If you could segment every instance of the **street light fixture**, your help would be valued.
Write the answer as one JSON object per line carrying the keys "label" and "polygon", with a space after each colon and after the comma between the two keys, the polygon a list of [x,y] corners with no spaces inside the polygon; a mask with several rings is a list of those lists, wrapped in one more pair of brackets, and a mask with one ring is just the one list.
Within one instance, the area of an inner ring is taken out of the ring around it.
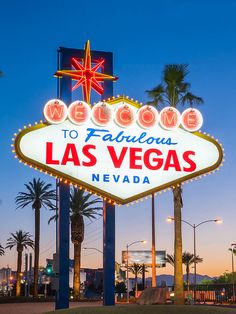
{"label": "street light fixture", "polygon": [[127,303],[129,303],[129,279],[128,264],[128,260],[129,258],[128,253],[129,247],[135,244],[140,243],[145,244],[148,242],[145,240],[138,240],[140,241],[135,241],[130,244],[127,244],[126,247],[126,261],[127,275],[126,279],[127,291]]}
{"label": "street light fixture", "polygon": [[235,300],[235,288],[234,273],[234,253],[236,248],[236,244],[232,243],[234,244],[231,244],[231,248],[229,250],[231,251],[232,257],[232,280],[233,296],[233,303]]}
{"label": "street light fixture", "polygon": [[92,247],[85,247],[82,249],[87,250],[95,250],[100,253],[102,254],[104,253],[100,250],[96,248]]}
{"label": "street light fixture", "polygon": [[[196,250],[196,228],[197,228],[201,225],[209,222],[213,222],[219,224],[221,224],[223,221],[220,219],[209,219],[211,220],[206,220],[201,222],[196,225],[197,224],[192,224],[189,222],[185,220],[180,220],[183,222],[187,224],[191,227],[193,228],[194,234],[194,301],[196,301],[196,280],[197,268],[196,255],[197,257]],[[166,220],[167,222],[171,222],[175,220],[174,217],[170,217],[170,215]]]}

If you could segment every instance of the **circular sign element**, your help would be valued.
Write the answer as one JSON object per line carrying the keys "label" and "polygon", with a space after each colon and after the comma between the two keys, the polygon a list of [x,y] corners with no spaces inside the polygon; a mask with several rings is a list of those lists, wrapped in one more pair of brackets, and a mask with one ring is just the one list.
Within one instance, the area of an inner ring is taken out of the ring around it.
{"label": "circular sign element", "polygon": [[114,119],[116,123],[120,126],[124,128],[128,127],[133,124],[133,123],[135,120],[135,115],[136,113],[133,107],[132,107],[127,104],[123,105],[120,105],[117,109],[115,113]]}
{"label": "circular sign element", "polygon": [[113,115],[113,111],[110,106],[107,103],[103,102],[98,102],[97,104],[93,106],[92,111],[92,119],[94,123],[100,126],[103,126],[108,124],[112,119]]}
{"label": "circular sign element", "polygon": [[90,111],[90,107],[86,102],[82,101],[74,101],[74,102],[70,104],[69,109],[68,107],[69,120],[76,125],[81,125],[83,124],[89,119],[91,110]]}
{"label": "circular sign element", "polygon": [[188,108],[182,113],[181,122],[182,125],[187,131],[194,132],[198,130],[202,127],[203,121],[203,117],[200,111],[194,108]]}
{"label": "circular sign element", "polygon": [[154,107],[147,105],[145,105],[138,110],[137,115],[137,121],[140,126],[146,129],[152,128],[157,122],[158,120],[158,112]]}
{"label": "circular sign element", "polygon": [[181,117],[179,112],[176,108],[172,107],[164,107],[166,108],[162,109],[159,115],[159,122],[162,127],[167,130],[173,130],[179,127],[181,121]]}
{"label": "circular sign element", "polygon": [[49,100],[44,107],[44,111],[43,112],[45,118],[49,123],[54,124],[59,124],[65,121],[67,117],[67,107],[65,103],[58,99],[51,99],[53,100]]}

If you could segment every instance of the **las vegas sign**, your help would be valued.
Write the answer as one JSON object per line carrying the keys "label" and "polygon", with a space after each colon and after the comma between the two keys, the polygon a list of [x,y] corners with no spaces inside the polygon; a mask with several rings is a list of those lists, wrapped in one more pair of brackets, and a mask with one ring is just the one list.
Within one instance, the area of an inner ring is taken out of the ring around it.
{"label": "las vegas sign", "polygon": [[117,204],[126,204],[149,195],[178,185],[218,169],[222,162],[223,156],[221,145],[210,136],[197,131],[201,128],[203,121],[202,115],[198,110],[190,108],[181,113],[174,108],[168,107],[159,112],[154,107],[143,106],[125,97],[112,98],[104,102],[100,102],[92,107],[84,101],[75,101],[67,107],[61,100],[55,99],[49,101],[44,108],[44,116],[46,121],[24,129],[17,134],[14,143],[16,155],[20,161],[34,168],[52,175],[66,183],[71,184],[103,197]]}

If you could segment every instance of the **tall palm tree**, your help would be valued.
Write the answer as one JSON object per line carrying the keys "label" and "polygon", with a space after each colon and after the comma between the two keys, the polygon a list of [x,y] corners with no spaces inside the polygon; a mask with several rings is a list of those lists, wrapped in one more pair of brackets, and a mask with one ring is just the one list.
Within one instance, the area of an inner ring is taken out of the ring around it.
{"label": "tall palm tree", "polygon": [[71,240],[74,246],[74,272],[73,285],[74,297],[77,301],[80,295],[80,278],[81,256],[81,245],[84,239],[84,217],[91,219],[97,218],[95,216],[100,214],[97,212],[104,208],[98,205],[102,203],[101,198],[97,198],[90,200],[91,194],[87,194],[82,190],[74,188],[70,196],[70,204],[71,212],[70,210],[71,230]]}
{"label": "tall palm tree", "polygon": [[5,253],[4,248],[0,243],[0,256],[3,256]]}
{"label": "tall palm tree", "polygon": [[23,208],[30,204],[35,213],[35,239],[34,244],[35,242],[34,255],[34,294],[33,292],[34,297],[38,297],[38,278],[39,260],[40,238],[40,210],[42,207],[51,209],[55,208],[54,202],[56,199],[56,194],[55,189],[51,189],[53,184],[47,184],[39,178],[36,181],[35,177],[32,182],[25,184],[26,192],[19,192],[16,198],[16,202],[17,208]]}
{"label": "tall palm tree", "polygon": [[131,273],[135,276],[135,290],[137,293],[137,285],[138,275],[141,274],[142,274],[143,270],[143,265],[136,263],[132,264],[134,265],[128,267],[128,270],[132,272]]}
{"label": "tall palm tree", "polygon": [[[151,90],[147,91],[148,95],[153,99],[148,103],[151,105],[157,106],[157,107],[162,105],[167,106],[177,107],[183,105],[187,105],[191,107],[199,104],[203,103],[203,99],[195,95],[190,92],[190,84],[187,82],[185,80],[188,73],[188,65],[182,64],[169,64],[164,67],[163,76],[163,82]],[[184,304],[183,276],[182,259],[182,221],[181,223],[182,215],[181,210],[183,206],[182,195],[182,189],[180,185],[178,185],[172,189],[173,193],[174,205],[175,231],[175,271],[175,304]]]}
{"label": "tall palm tree", "polygon": [[[189,281],[190,267],[196,260],[196,263],[200,263],[204,260],[197,255],[195,259],[194,254],[190,253],[185,251],[182,255],[182,262],[186,267],[186,281],[188,289],[189,291]],[[173,267],[175,264],[175,256],[173,255],[167,254],[166,257],[166,262],[172,265]]]}
{"label": "tall palm tree", "polygon": [[[80,294],[80,279],[81,257],[81,246],[84,239],[84,228],[85,230],[84,222],[84,218],[89,218],[90,220],[95,219],[97,215],[102,215],[98,212],[104,208],[98,205],[103,202],[100,198],[90,199],[91,194],[87,194],[82,190],[73,187],[73,188],[70,194],[70,210],[71,232],[71,241],[74,246],[74,266],[73,289],[74,299],[78,301]],[[55,214],[49,219],[48,224],[53,220],[56,220],[59,215]]]}
{"label": "tall palm tree", "polygon": [[19,230],[14,233],[10,233],[11,237],[7,239],[6,248],[9,248],[10,250],[14,247],[16,247],[18,255],[17,260],[17,273],[16,292],[16,296],[20,296],[21,280],[22,257],[23,250],[29,247],[33,248],[34,247],[34,243],[32,239],[31,238],[32,236],[27,232],[25,232],[21,230]]}

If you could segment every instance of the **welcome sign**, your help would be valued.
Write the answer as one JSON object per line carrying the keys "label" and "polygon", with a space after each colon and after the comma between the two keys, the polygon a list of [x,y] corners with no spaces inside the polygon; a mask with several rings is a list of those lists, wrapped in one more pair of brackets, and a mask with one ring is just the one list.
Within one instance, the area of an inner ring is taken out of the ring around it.
{"label": "welcome sign", "polygon": [[62,179],[68,183],[85,188],[89,191],[110,199],[120,204],[125,204],[150,194],[173,186],[218,168],[222,161],[223,157],[221,146],[213,138],[195,131],[202,126],[202,117],[199,111],[195,109],[189,109],[180,114],[175,108],[165,108],[159,113],[155,108],[147,106],[141,106],[134,102],[123,97],[119,97],[105,102],[100,102],[91,108],[87,103],[80,101],[74,102],[68,107],[59,100],[51,100],[45,105],[44,116],[47,121],[25,129],[18,134],[15,140],[15,150],[19,159],[36,168]]}

